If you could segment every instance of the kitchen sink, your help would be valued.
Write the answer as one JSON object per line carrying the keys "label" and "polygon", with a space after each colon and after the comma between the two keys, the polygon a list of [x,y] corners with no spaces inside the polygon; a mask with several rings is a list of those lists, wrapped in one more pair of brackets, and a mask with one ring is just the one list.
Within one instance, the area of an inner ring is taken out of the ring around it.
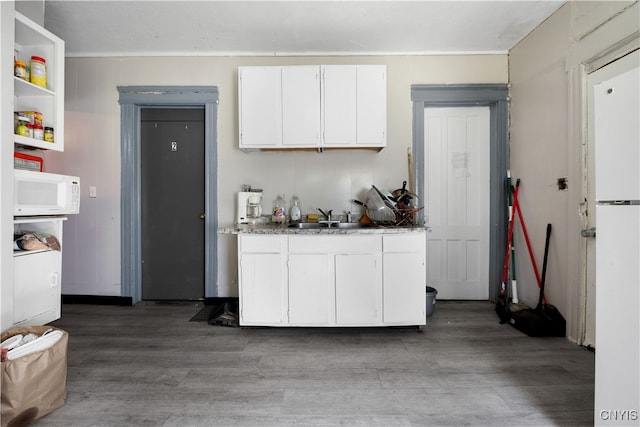
{"label": "kitchen sink", "polygon": [[288,225],[288,228],[307,229],[319,229],[328,228],[328,224],[314,223],[294,223]]}
{"label": "kitchen sink", "polygon": [[301,223],[289,224],[287,228],[308,229],[330,229],[358,229],[376,227],[376,224],[353,223],[339,222],[334,223]]}

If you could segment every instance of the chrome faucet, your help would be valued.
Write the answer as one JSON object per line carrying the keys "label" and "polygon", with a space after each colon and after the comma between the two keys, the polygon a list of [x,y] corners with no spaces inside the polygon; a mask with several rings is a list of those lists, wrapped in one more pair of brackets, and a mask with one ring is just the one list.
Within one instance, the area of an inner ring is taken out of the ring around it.
{"label": "chrome faucet", "polygon": [[324,216],[327,221],[332,221],[331,217],[332,215],[332,210],[329,210],[325,213],[322,209],[318,208],[318,211]]}

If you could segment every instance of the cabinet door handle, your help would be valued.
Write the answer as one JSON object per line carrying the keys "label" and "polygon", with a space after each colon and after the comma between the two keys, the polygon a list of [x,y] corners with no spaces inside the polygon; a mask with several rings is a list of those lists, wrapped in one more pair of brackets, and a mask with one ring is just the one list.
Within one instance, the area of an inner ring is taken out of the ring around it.
{"label": "cabinet door handle", "polygon": [[200,213],[199,218],[200,219],[205,219],[206,215],[205,213]]}

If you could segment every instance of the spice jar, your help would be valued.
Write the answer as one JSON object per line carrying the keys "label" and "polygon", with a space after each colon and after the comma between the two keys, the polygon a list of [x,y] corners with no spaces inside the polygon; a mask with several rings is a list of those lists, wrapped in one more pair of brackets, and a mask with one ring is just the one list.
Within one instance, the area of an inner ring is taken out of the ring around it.
{"label": "spice jar", "polygon": [[37,56],[32,56],[30,63],[30,79],[31,83],[44,87],[47,85],[47,81],[46,62],[44,58]]}
{"label": "spice jar", "polygon": [[33,138],[39,140],[43,140],[44,138],[44,130],[42,126],[38,125],[34,125],[33,128]]}
{"label": "spice jar", "polygon": [[22,79],[27,79],[27,74],[26,63],[22,61],[17,60],[16,59],[14,63],[15,65],[15,70],[14,75]]}
{"label": "spice jar", "polygon": [[44,141],[49,142],[54,142],[54,128],[52,127],[44,127]]}

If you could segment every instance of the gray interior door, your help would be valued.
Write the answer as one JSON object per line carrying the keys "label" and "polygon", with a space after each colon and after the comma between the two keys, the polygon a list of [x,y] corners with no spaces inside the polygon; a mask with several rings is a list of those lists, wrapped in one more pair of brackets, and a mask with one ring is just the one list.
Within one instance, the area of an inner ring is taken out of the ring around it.
{"label": "gray interior door", "polygon": [[204,109],[167,109],[147,108],[141,110],[141,202],[142,266],[142,300],[192,300],[204,298],[204,154]]}

